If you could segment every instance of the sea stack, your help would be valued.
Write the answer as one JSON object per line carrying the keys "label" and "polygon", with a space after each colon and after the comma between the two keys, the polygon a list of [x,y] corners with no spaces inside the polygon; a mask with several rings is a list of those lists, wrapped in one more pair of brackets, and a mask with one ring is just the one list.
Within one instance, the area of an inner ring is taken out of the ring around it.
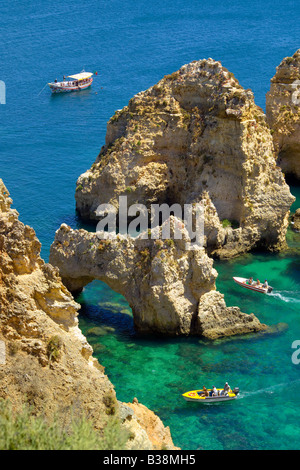
{"label": "sea stack", "polygon": [[118,207],[118,199],[121,194],[127,196],[128,204],[143,203],[149,208],[152,203],[185,204],[205,202],[205,246],[207,253],[217,257],[229,258],[256,248],[279,250],[286,247],[285,240],[290,206],[294,200],[280,167],[276,165],[272,136],[262,109],[255,104],[252,91],[243,88],[231,73],[219,62],[209,59],[193,62],[166,76],[151,88],[134,96],[124,108],[116,112],[107,125],[106,142],[92,167],[79,177],[76,188],[76,207],[82,217],[89,220],[97,219],[96,210],[99,204],[108,203]]}
{"label": "sea stack", "polygon": [[295,231],[300,232],[300,207],[299,210],[298,208],[292,218],[293,224],[293,228]]}
{"label": "sea stack", "polygon": [[271,87],[266,98],[266,111],[267,119],[271,129],[278,163],[284,172],[300,180],[300,49],[295,52],[293,56],[284,58],[276,69],[276,73],[271,80]]}
{"label": "sea stack", "polygon": [[[149,89],[136,95],[109,120],[105,144],[92,167],[78,178],[76,190],[76,207],[82,217],[89,220],[99,220],[99,204],[109,204],[110,211],[121,212],[120,199],[125,197],[129,208],[134,204],[143,204],[150,213],[154,204],[178,205],[182,208],[201,204],[204,212],[204,235],[202,247],[195,251],[187,251],[184,242],[189,236],[182,227],[183,239],[156,239],[125,236],[118,234],[107,240],[99,240],[97,233],[90,233],[84,230],[74,230],[63,224],[57,232],[50,253],[50,262],[58,267],[64,283],[73,292],[77,292],[94,279],[102,280],[126,298],[132,308],[135,327],[139,332],[169,335],[197,335],[212,339],[237,334],[259,331],[266,328],[255,316],[242,313],[238,307],[227,307],[222,294],[216,291],[215,281],[217,274],[213,267],[213,257],[230,258],[257,248],[280,250],[286,247],[285,237],[291,205],[294,201],[281,169],[276,163],[272,136],[262,109],[255,105],[252,90],[244,90],[232,74],[218,62],[208,59],[190,63],[168,76]],[[170,220],[174,226],[182,225],[183,220],[170,214]]]}

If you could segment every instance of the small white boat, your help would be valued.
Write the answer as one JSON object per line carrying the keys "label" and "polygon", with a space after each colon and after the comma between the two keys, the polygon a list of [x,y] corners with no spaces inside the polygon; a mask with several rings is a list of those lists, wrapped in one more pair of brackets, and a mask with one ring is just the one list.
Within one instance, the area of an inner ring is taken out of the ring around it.
{"label": "small white boat", "polygon": [[202,390],[195,390],[186,392],[182,394],[183,398],[187,401],[197,402],[203,404],[222,402],[230,401],[236,399],[239,393],[239,389],[240,388],[236,387],[225,395],[223,389],[217,389],[218,395],[212,396],[212,389],[208,389],[209,396],[204,396],[204,392],[202,388]]}
{"label": "small white boat", "polygon": [[249,279],[245,278],[237,277],[233,277],[234,282],[243,287],[248,289],[253,290],[257,292],[264,293],[271,293],[273,289],[271,286],[265,287],[263,287],[263,284],[256,285],[258,284],[255,282],[252,284],[249,283]]}
{"label": "small white boat", "polygon": [[82,71],[81,73],[69,76],[59,83],[56,79],[54,82],[48,83],[48,85],[53,93],[59,93],[66,92],[79,91],[87,88],[92,85],[93,79],[93,73]]}

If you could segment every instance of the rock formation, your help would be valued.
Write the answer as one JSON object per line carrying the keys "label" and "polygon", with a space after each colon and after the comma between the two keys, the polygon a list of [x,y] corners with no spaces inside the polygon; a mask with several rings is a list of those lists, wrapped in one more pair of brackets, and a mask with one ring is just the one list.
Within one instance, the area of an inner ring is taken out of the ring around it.
{"label": "rock formation", "polygon": [[[18,212],[10,208],[12,201],[1,179],[0,182],[0,398],[9,399],[16,411],[26,402],[33,406],[35,415],[43,415],[46,419],[59,418],[66,427],[73,416],[86,415],[100,433],[112,416],[117,417],[121,414],[122,404],[118,404],[113,386],[105,374],[104,369],[92,355],[92,349],[79,329],[77,316],[79,307],[62,282],[57,270],[40,258],[40,244],[33,229],[18,221]],[[156,449],[160,445],[171,449],[174,448],[171,438],[163,440],[159,443],[159,435],[148,436],[145,424],[134,416],[129,419],[122,418],[123,426],[130,430],[129,448],[146,449]],[[149,417],[154,414],[148,409]],[[161,423],[160,434],[164,427]],[[167,437],[169,428],[165,428]]]}
{"label": "rock formation", "polygon": [[266,113],[268,122],[272,131],[276,153],[278,157],[278,163],[286,174],[291,174],[300,180],[300,48],[293,56],[284,58],[280,64],[276,69],[276,73],[271,80],[271,87],[266,98]]}
{"label": "rock formation", "polygon": [[270,331],[262,324],[258,329],[257,319],[253,314],[249,315],[242,313],[238,307],[226,307],[223,295],[216,291],[212,291],[205,294],[201,297],[199,302],[196,329],[198,334],[213,340],[218,338],[240,334],[256,331]]}
{"label": "rock formation", "polygon": [[[207,256],[203,247],[195,250],[187,250],[186,245],[190,240],[188,233],[182,222],[175,217],[170,216],[171,238],[166,240],[158,239],[143,239],[144,233],[135,238],[119,234],[106,240],[99,239],[99,233],[91,233],[84,230],[74,230],[63,224],[57,232],[50,251],[50,262],[58,267],[64,283],[71,291],[77,291],[94,279],[104,281],[114,290],[124,296],[132,309],[136,329],[143,333],[157,333],[167,335],[183,335],[194,334],[212,338],[261,330],[265,328],[254,315],[243,314],[237,307],[226,307],[223,296],[215,291],[215,281],[217,273],[213,267],[213,260]],[[180,227],[183,239],[174,239],[174,226]]]}
{"label": "rock formation", "polygon": [[295,231],[300,232],[300,207],[299,210],[298,208],[292,218],[293,224],[293,228]]}
{"label": "rock formation", "polygon": [[192,62],[166,77],[146,91],[139,93],[130,100],[128,105],[115,113],[108,123],[105,144],[92,167],[78,178],[76,190],[76,207],[83,218],[97,219],[96,210],[99,204],[108,203],[118,208],[119,195],[127,195],[129,205],[140,202],[149,208],[152,203],[185,204],[205,202],[205,246],[208,253],[225,258],[231,257],[258,247],[276,250],[285,247],[285,236],[288,223],[289,209],[294,199],[291,195],[281,170],[276,164],[272,139],[263,111],[255,104],[252,92],[242,88],[232,74],[218,62],[210,59]]}
{"label": "rock formation", "polygon": [[[147,440],[151,442],[151,449],[156,449],[158,450],[163,449],[167,450],[176,449],[180,449],[175,447],[174,447],[171,436],[169,427],[165,427],[159,417],[143,405],[139,403],[135,397],[132,403],[121,404],[123,417],[131,424],[131,430],[135,433],[136,437],[139,441],[139,448],[147,449]],[[127,449],[131,450],[130,444]]]}

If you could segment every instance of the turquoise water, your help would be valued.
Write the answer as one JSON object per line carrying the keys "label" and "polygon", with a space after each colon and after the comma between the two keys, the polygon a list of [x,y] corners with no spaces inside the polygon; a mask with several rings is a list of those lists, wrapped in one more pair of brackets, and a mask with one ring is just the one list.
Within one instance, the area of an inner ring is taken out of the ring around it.
{"label": "turquoise water", "polygon": [[[6,105],[0,105],[0,173],[11,194],[22,221],[34,227],[42,244],[42,256],[47,260],[55,232],[63,221],[77,228],[82,225],[76,216],[74,196],[77,177],[92,164],[105,140],[106,123],[116,109],[122,108],[134,94],[151,86],[167,74],[193,60],[210,57],[221,61],[238,79],[245,88],[252,88],[257,104],[265,109],[265,96],[276,67],[285,56],[293,54],[299,47],[300,5],[293,0],[239,1],[151,1],[118,0],[82,2],[78,0],[60,2],[53,5],[45,0],[0,0],[1,11],[0,30],[0,79],[6,83]],[[289,231],[288,240],[291,250],[284,255],[251,254],[232,261],[215,263],[219,274],[217,285],[229,305],[238,305],[244,312],[256,314],[261,321],[271,325],[282,323],[282,331],[272,336],[257,335],[209,342],[194,338],[167,339],[141,338],[134,332],[131,313],[124,299],[99,282],[89,284],[78,299],[81,303],[80,325],[114,384],[119,400],[130,401],[135,397],[155,411],[171,429],[174,443],[184,449],[300,449],[299,367],[291,362],[292,342],[300,338],[300,322],[299,235]],[[241,388],[240,398],[234,402],[214,406],[200,407],[182,400],[181,393],[198,386],[222,385],[226,381]],[[92,88],[84,92],[53,97],[45,85],[48,81],[81,71],[81,68],[98,73]],[[268,277],[275,288],[273,296],[262,296],[247,292],[232,283],[232,275]],[[298,198],[292,209],[300,206],[300,188],[293,186],[291,192]]]}
{"label": "turquoise water", "polygon": [[295,212],[298,207],[299,209],[300,205],[300,187],[292,186],[291,187],[291,192],[296,199],[294,203],[292,204],[291,208],[291,212]]}
{"label": "turquoise water", "polygon": [[[280,331],[271,335],[257,334],[210,342],[197,338],[163,339],[138,337],[133,330],[131,314],[125,301],[100,283],[88,286],[78,299],[85,306],[80,319],[80,324],[101,363],[107,367],[107,372],[115,386],[119,400],[130,401],[135,397],[159,415],[165,424],[170,426],[174,443],[184,449],[299,449],[300,429],[299,424],[300,386],[299,365],[293,365],[291,357],[294,351],[291,347],[293,341],[300,338],[300,286],[299,255],[291,256],[258,254],[245,256],[233,261],[215,263],[219,274],[217,288],[224,293],[227,305],[239,305],[242,311],[256,314],[261,321],[269,325],[281,325]],[[242,391],[237,401],[224,404],[203,406],[182,401],[181,392],[204,386],[223,385],[227,379],[232,387],[239,386]],[[259,295],[253,292],[243,292],[232,281],[233,275],[248,276],[254,273],[262,279],[267,275],[271,284],[277,287],[272,295]]]}

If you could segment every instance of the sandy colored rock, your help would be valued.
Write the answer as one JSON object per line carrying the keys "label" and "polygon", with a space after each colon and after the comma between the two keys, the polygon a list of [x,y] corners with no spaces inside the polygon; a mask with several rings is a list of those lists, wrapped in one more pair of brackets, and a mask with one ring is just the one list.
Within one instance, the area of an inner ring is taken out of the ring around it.
{"label": "sandy colored rock", "polygon": [[[0,178],[0,351],[0,398],[9,399],[15,410],[20,410],[24,403],[31,404],[35,415],[40,415],[50,420],[55,416],[66,427],[74,417],[87,416],[94,425],[95,429],[101,432],[110,418],[119,416],[119,407],[113,386],[104,372],[104,368],[92,355],[92,349],[78,327],[78,314],[79,306],[62,282],[57,269],[40,258],[40,243],[36,237],[34,230],[19,221],[17,211],[10,208],[12,201],[6,188]],[[135,421],[135,436],[131,436],[127,444],[135,449],[153,449],[151,441],[142,425]]]}
{"label": "sandy colored rock", "polygon": [[[16,409],[27,399],[35,408],[36,412],[51,418],[58,410],[65,409],[84,412],[90,412],[100,429],[105,415],[105,406],[102,400],[106,393],[113,392],[113,388],[100,365],[92,356],[92,349],[78,327],[78,314],[79,306],[62,282],[57,270],[49,264],[45,264],[40,257],[40,244],[33,229],[19,221],[17,211],[10,208],[12,201],[1,179],[0,182],[0,339],[4,341],[6,352],[6,362],[1,368],[0,396],[11,400]],[[51,361],[49,354],[49,345],[54,338],[58,340],[59,361]]]}
{"label": "sandy colored rock", "polygon": [[133,412],[130,429],[134,429],[133,423],[137,422],[140,426],[144,430],[150,441],[153,449],[158,450],[175,450],[180,448],[174,446],[171,436],[169,426],[165,427],[159,417],[154,414],[153,412],[143,405],[134,400],[133,403],[127,403],[126,406],[133,410]]}
{"label": "sandy colored rock", "polygon": [[222,337],[231,336],[234,334],[242,334],[246,332],[255,332],[262,331],[267,329],[266,325],[262,325],[253,314],[247,315],[242,314],[238,307],[226,307],[223,295],[216,291],[214,292],[210,292],[202,296],[199,303],[196,327],[198,333],[210,339],[216,339]]}
{"label": "sandy colored rock", "polygon": [[76,190],[76,207],[83,218],[97,219],[96,210],[99,204],[109,203],[118,208],[119,195],[127,195],[128,205],[142,203],[149,207],[151,203],[185,204],[206,202],[205,226],[205,246],[208,252],[220,257],[229,258],[257,247],[278,250],[286,247],[285,236],[288,223],[289,209],[294,199],[291,195],[280,168],[276,166],[272,137],[263,112],[255,103],[252,91],[243,89],[233,75],[218,62],[208,59],[190,63],[163,79],[151,88],[134,96],[122,110],[117,111],[108,123],[105,145],[92,167],[78,178]]}
{"label": "sandy colored rock", "polygon": [[300,180],[300,48],[293,56],[284,58],[280,64],[276,69],[276,73],[271,80],[271,87],[266,99],[266,113],[268,122],[272,131],[278,163],[286,174],[291,174]]}
{"label": "sandy colored rock", "polygon": [[[115,291],[123,295],[132,309],[135,328],[142,333],[156,333],[166,335],[182,335],[199,334],[206,336],[206,327],[199,328],[196,322],[199,302],[203,295],[215,290],[216,271],[213,267],[213,260],[208,257],[203,247],[193,250],[187,250],[186,245],[190,240],[187,230],[178,218],[171,216],[170,221],[171,228],[180,227],[183,239],[174,239],[172,230],[170,239],[143,239],[144,233],[135,238],[118,234],[107,240],[100,240],[97,233],[91,233],[84,230],[74,230],[63,224],[57,232],[50,251],[50,262],[58,267],[64,283],[72,291],[79,290],[95,278],[106,283]],[[237,307],[233,311],[227,308],[224,301],[218,305],[219,316],[207,318],[207,322],[214,322],[215,329],[219,328],[219,319],[223,322],[222,316],[228,316],[231,323],[231,330],[221,327],[224,335],[242,333],[241,324],[244,323],[244,332],[258,331],[263,327],[257,319],[249,324],[248,320],[241,321],[243,317],[248,318],[247,314],[241,313]],[[236,331],[230,315],[237,311],[239,312],[239,321]]]}
{"label": "sandy colored rock", "polygon": [[293,229],[298,232],[299,230],[300,232],[300,208],[296,210],[295,214],[294,214],[292,219],[293,223]]}

